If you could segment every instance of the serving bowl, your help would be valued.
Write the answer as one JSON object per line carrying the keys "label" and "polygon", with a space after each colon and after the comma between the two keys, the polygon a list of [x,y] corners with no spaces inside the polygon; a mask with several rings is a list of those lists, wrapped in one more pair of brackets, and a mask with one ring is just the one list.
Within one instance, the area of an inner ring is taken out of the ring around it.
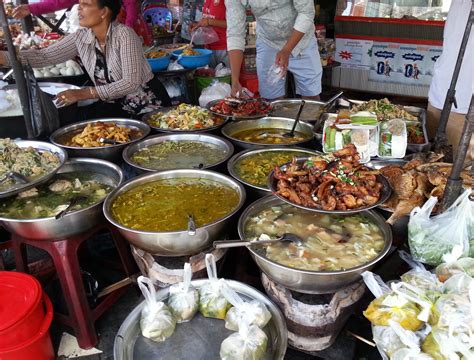
{"label": "serving bowl", "polygon": [[210,63],[212,54],[212,50],[206,49],[192,49],[200,53],[200,55],[190,56],[184,56],[184,55],[179,58],[181,54],[182,54],[183,50],[182,50],[177,50],[173,51],[173,56],[178,57],[179,59],[178,62],[181,65],[186,68],[193,69],[200,67],[204,67]]}
{"label": "serving bowl", "polygon": [[[115,226],[122,235],[133,245],[141,249],[154,255],[165,256],[178,256],[193,255],[211,246],[213,241],[220,239],[234,214],[235,215],[245,202],[245,191],[242,185],[235,180],[229,177],[213,171],[193,169],[180,169],[178,170],[171,170],[141,175],[129,181],[112,192],[106,199],[103,206],[104,214],[108,221]],[[132,229],[121,224],[116,220],[112,214],[112,205],[118,196],[138,186],[159,180],[168,179],[186,179],[184,178],[203,179],[214,181],[229,187],[236,191],[239,197],[239,201],[236,207],[224,217],[213,222],[197,228],[193,235],[188,230],[161,232],[144,231]]]}
{"label": "serving bowl", "polygon": [[[132,158],[134,154],[141,150],[160,143],[168,141],[174,141],[179,142],[188,141],[199,142],[216,146],[225,153],[223,159],[217,163],[201,166],[200,164],[196,164],[195,168],[204,169],[216,169],[230,158],[234,151],[233,145],[228,141],[213,135],[205,134],[199,134],[187,133],[183,134],[175,134],[159,135],[153,136],[130,145],[123,150],[123,160],[139,173],[163,170],[149,167],[143,166],[135,162]],[[162,169],[165,170],[173,170],[171,169]]]}
{"label": "serving bowl", "polygon": [[[101,159],[114,162],[121,161],[121,155],[124,148],[130,144],[139,141],[148,135],[151,131],[149,126],[144,122],[137,120],[112,118],[89,120],[72,124],[61,128],[55,131],[50,137],[50,142],[66,150],[70,157],[88,157]],[[126,143],[114,145],[110,145],[98,147],[82,147],[65,145],[60,141],[68,134],[76,132],[82,129],[88,124],[97,122],[113,123],[119,126],[130,128],[140,131],[141,135]]]}
{"label": "serving bowl", "polygon": [[271,190],[267,187],[264,187],[252,184],[244,180],[237,174],[236,167],[239,162],[247,158],[260,154],[271,152],[287,152],[289,151],[298,153],[297,157],[305,157],[318,154],[318,152],[307,149],[296,147],[278,147],[276,148],[270,148],[250,149],[244,150],[234,155],[227,163],[227,169],[230,175],[237,180],[243,184],[246,190],[248,195],[252,194],[256,197],[261,197],[266,196],[271,194]]}
{"label": "serving bowl", "polygon": [[[62,240],[68,237],[86,232],[98,224],[104,219],[102,215],[102,200],[88,207],[66,213],[62,218],[57,219],[53,217],[34,219],[13,219],[0,217],[0,221],[5,228],[9,231],[25,238],[37,240]],[[108,186],[117,187],[123,182],[123,173],[119,167],[107,161],[89,158],[75,158],[67,161],[58,172],[58,174],[76,171],[90,171],[99,174],[101,180],[106,181]]]}
{"label": "serving bowl", "polygon": [[147,58],[147,60],[153,72],[165,70],[167,69],[170,62],[170,55],[168,55],[158,58]]}
{"label": "serving bowl", "polygon": [[265,117],[255,120],[249,120],[227,123],[221,130],[222,134],[226,137],[237,147],[245,149],[250,149],[266,147],[292,147],[296,146],[307,147],[311,145],[313,138],[313,132],[312,127],[310,124],[303,122],[299,122],[295,130],[304,134],[307,138],[301,141],[288,144],[265,144],[245,141],[235,138],[235,135],[240,132],[246,130],[275,128],[288,130],[289,133],[293,126],[295,120],[287,118],[271,117]]}
{"label": "serving bowl", "polygon": [[[260,269],[271,279],[287,288],[298,292],[316,294],[333,293],[342,288],[361,279],[361,274],[365,271],[371,270],[375,265],[383,259],[390,249],[392,242],[392,235],[390,227],[385,223],[385,219],[373,211],[367,211],[362,214],[372,219],[379,227],[383,234],[385,242],[384,247],[380,253],[372,260],[365,264],[350,269],[337,271],[317,271],[301,270],[282,265],[269,259],[252,246],[247,248]],[[281,200],[272,196],[269,196],[258,200],[245,209],[240,218],[238,224],[238,231],[239,235],[242,240],[248,240],[245,236],[245,225],[248,220],[265,209],[275,206],[280,206],[285,203]]]}

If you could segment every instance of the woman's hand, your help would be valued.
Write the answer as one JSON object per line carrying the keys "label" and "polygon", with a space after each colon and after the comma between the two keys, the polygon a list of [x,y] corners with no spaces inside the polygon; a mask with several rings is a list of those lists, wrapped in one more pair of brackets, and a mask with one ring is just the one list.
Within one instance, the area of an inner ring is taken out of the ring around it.
{"label": "woman's hand", "polygon": [[285,74],[286,72],[288,67],[289,61],[289,59],[291,52],[288,51],[284,49],[281,49],[277,54],[275,59],[275,63],[281,67],[283,70]]}
{"label": "woman's hand", "polygon": [[87,89],[73,90],[67,90],[57,94],[55,98],[57,106],[60,107],[70,105],[78,102],[79,101],[85,100],[90,98],[90,93],[88,89],[86,88]]}
{"label": "woman's hand", "polygon": [[244,97],[244,95],[242,91],[242,87],[239,81],[232,81],[231,94],[232,97]]}
{"label": "woman's hand", "polygon": [[13,18],[18,19],[22,19],[31,14],[28,5],[20,5],[16,7],[15,7],[12,14]]}
{"label": "woman's hand", "polygon": [[201,27],[205,27],[209,26],[209,18],[201,18],[201,20],[200,21],[196,23],[192,23],[190,26],[190,31],[188,32],[191,32]]}

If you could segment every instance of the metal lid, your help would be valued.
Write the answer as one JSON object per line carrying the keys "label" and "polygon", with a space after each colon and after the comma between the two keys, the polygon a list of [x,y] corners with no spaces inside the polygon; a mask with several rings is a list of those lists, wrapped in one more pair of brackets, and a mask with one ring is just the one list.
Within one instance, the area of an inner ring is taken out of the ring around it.
{"label": "metal lid", "polygon": [[33,310],[41,299],[42,293],[42,289],[40,284],[33,276],[22,273],[6,271],[0,271],[0,332],[12,326],[27,316],[29,312]]}

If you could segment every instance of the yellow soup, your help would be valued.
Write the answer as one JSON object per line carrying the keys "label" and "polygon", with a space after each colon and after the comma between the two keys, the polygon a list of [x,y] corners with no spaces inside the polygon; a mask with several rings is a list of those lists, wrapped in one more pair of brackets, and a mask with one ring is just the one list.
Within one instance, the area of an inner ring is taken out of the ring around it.
{"label": "yellow soup", "polygon": [[237,191],[216,181],[196,178],[178,178],[176,179],[163,179],[137,186],[118,196],[112,205],[112,214],[116,221],[122,225],[136,230],[156,232],[180,231],[187,230],[189,215],[193,215],[196,226],[200,227],[223,218],[232,212],[237,206],[239,202],[239,195]]}
{"label": "yellow soup", "polygon": [[291,144],[303,141],[309,139],[309,136],[301,132],[295,131],[293,137],[285,137],[284,134],[289,133],[291,129],[271,128],[259,128],[255,129],[243,130],[231,135],[236,139],[247,142],[266,144]]}

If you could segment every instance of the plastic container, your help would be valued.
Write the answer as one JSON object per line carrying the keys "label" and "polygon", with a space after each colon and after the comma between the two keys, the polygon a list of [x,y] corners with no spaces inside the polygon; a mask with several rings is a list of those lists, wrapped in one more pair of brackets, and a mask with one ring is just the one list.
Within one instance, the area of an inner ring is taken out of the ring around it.
{"label": "plastic container", "polygon": [[49,332],[53,317],[53,308],[50,300],[45,293],[43,296],[43,300],[46,307],[46,315],[43,319],[40,328],[36,331],[34,335],[27,340],[22,342],[17,345],[6,348],[0,348],[0,359],[3,360],[54,360],[55,358],[54,349],[51,340]]}
{"label": "plastic container", "polygon": [[[204,49],[193,49],[201,54],[200,55],[190,56],[184,56],[177,62],[185,68],[193,69],[206,66],[210,63],[212,54],[212,50]],[[177,57],[181,54],[183,50],[178,50],[173,52],[173,56]]]}
{"label": "plastic container", "polygon": [[[43,301],[42,302],[43,294],[41,286],[35,278],[27,274],[14,272],[0,272],[0,349],[11,347],[28,340],[35,336],[43,323],[45,315]],[[1,355],[0,359],[3,360]]]}
{"label": "plastic container", "polygon": [[169,56],[159,57],[161,58],[147,59],[147,60],[153,72],[166,70],[168,66],[170,63],[170,56],[168,55]]}
{"label": "plastic container", "polygon": [[218,80],[220,82],[224,83],[231,84],[231,77],[232,76],[229,75],[225,76],[218,77],[202,76],[196,76],[194,77],[196,89],[196,94],[198,98],[201,94],[203,89],[207,88],[214,80]]}

